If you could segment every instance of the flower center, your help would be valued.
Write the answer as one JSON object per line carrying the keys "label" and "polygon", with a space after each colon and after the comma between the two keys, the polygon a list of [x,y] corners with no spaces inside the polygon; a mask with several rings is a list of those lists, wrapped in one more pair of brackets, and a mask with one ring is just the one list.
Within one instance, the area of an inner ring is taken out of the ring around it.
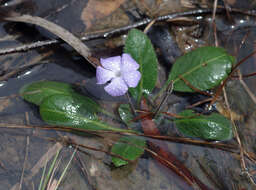
{"label": "flower center", "polygon": [[121,71],[119,70],[120,71],[116,71],[115,74],[116,77],[121,77]]}

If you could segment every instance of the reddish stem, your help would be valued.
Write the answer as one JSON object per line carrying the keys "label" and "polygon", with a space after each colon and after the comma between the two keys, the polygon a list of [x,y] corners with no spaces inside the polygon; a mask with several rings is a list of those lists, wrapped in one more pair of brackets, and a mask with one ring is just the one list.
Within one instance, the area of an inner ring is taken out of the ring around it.
{"label": "reddish stem", "polygon": [[[150,152],[155,159],[160,163],[173,171],[183,179],[187,183],[193,187],[197,186],[198,187],[202,190],[212,190],[208,187],[203,183],[196,177],[192,175],[192,174],[187,167],[183,165],[181,161],[177,159],[175,155],[168,151],[167,152],[168,148],[166,143],[158,141],[153,141],[155,142],[149,141],[151,142],[148,142],[150,150],[158,154],[154,154]],[[151,115],[148,115],[144,117],[145,118],[141,121],[143,132],[144,130],[144,134],[149,135],[161,135],[158,129],[152,119]],[[144,110],[148,110],[148,106],[144,97],[141,102],[141,108]]]}

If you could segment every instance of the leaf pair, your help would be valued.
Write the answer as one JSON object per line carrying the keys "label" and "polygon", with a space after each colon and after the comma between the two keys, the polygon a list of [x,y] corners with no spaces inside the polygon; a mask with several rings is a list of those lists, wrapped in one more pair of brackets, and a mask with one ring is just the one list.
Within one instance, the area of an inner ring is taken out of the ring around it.
{"label": "leaf pair", "polygon": [[26,100],[39,106],[40,110],[40,115],[44,121],[51,125],[55,125],[73,127],[89,130],[106,130],[124,132],[128,130],[116,128],[102,122],[98,119],[97,112],[104,112],[100,106],[96,102],[89,98],[81,95],[74,91],[71,85],[65,83],[50,81],[39,81],[31,84],[25,85],[20,91],[21,96]]}
{"label": "leaf pair", "polygon": [[[74,91],[71,85],[65,83],[50,81],[39,81],[31,84],[25,85],[20,91],[21,96],[27,101],[35,104],[39,106],[40,110],[40,114],[43,120],[47,123],[51,125],[61,126],[65,126],[89,130],[103,130],[121,132],[134,132],[132,131],[113,127],[103,122],[98,119],[97,112],[101,112],[106,113],[99,105],[91,99],[85,96],[80,95]],[[124,158],[132,161],[136,159],[141,156],[144,151],[145,141],[134,137],[127,136],[120,139],[112,148],[112,153],[116,154]],[[112,159],[114,164],[117,166],[127,164],[127,161],[117,158],[113,157]]]}
{"label": "leaf pair", "polygon": [[[188,86],[184,80],[185,80],[192,86],[202,91],[208,90],[213,88],[220,84],[228,75],[231,71],[232,65],[234,63],[235,59],[227,53],[225,49],[217,47],[201,47],[182,56],[177,59],[173,66],[166,83],[162,89],[165,89],[172,79],[174,86],[174,90],[182,92],[195,92],[192,88]],[[142,75],[141,80],[139,84],[136,88],[130,88],[129,91],[135,99],[139,102],[143,94],[150,94],[155,87],[158,75],[157,68],[157,58],[153,47],[151,43],[149,38],[142,32],[136,29],[132,29],[129,33],[126,41],[124,51],[129,54],[139,63],[140,67],[139,69]]]}
{"label": "leaf pair", "polygon": [[[225,49],[216,47],[201,47],[178,58],[174,64],[167,80],[165,84],[160,91],[161,92],[166,89],[169,83],[173,80],[174,91],[187,92],[195,92],[195,89],[202,91],[211,89],[219,85],[228,75],[231,71],[232,65],[235,61],[233,57],[228,54]],[[142,78],[138,86],[134,89],[130,89],[130,92],[135,99],[140,102],[142,95],[151,93],[155,86],[157,78],[157,59],[152,44],[146,35],[138,30],[134,29],[129,32],[124,48],[125,52],[130,53],[135,60],[140,64],[140,69],[142,76]],[[175,120],[176,125],[181,133],[190,136],[210,140],[226,140],[232,138],[232,130],[230,121],[219,114],[215,113],[208,115],[197,116],[190,110],[186,110],[179,114],[185,118]],[[126,123],[131,119],[131,115],[127,106],[121,106],[119,109],[120,116]]]}

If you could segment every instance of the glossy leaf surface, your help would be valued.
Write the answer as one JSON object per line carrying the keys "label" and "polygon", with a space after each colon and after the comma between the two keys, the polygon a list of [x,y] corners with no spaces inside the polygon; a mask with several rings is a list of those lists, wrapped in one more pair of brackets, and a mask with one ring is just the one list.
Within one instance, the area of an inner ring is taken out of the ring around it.
{"label": "glossy leaf surface", "polygon": [[[112,147],[111,152],[122,157],[127,159],[131,161],[133,161],[137,159],[143,154],[144,150],[143,148],[146,146],[146,141],[143,139],[139,138],[135,136],[126,136],[121,138],[120,138],[118,142],[115,143]],[[119,158],[115,157],[112,157],[112,161],[116,167],[120,167],[120,166],[128,164],[128,162]]]}
{"label": "glossy leaf surface", "polygon": [[131,110],[129,104],[121,104],[118,109],[119,115],[123,122],[127,124],[127,125],[131,124],[134,117],[131,112]]}
{"label": "glossy leaf surface", "polygon": [[226,78],[231,71],[232,65],[234,61],[234,57],[230,56],[225,49],[217,47],[202,47],[190,52],[179,58],[178,58],[173,66],[168,79],[166,86],[172,79],[174,82],[174,90],[182,92],[194,92],[194,90],[187,85],[181,78],[183,78],[190,83],[189,84],[198,89],[204,91],[215,87],[220,84],[220,82]]}
{"label": "glossy leaf surface", "polygon": [[157,79],[158,72],[157,69],[157,58],[153,47],[150,40],[144,33],[139,30],[135,29],[132,29],[128,34],[127,41],[126,39],[124,51],[125,53],[129,53],[137,62],[140,66],[139,70],[142,76],[140,81],[137,87],[135,88],[130,88],[129,91],[135,99],[139,102],[143,93],[147,94],[151,93],[155,86]]}
{"label": "glossy leaf surface", "polygon": [[71,96],[58,94],[60,95],[54,95],[49,97],[44,100],[40,106],[40,114],[43,120],[51,125],[74,127],[89,130],[107,130],[124,132],[129,130],[125,130],[112,127],[109,125],[98,120],[98,117],[96,116],[97,108],[94,107],[95,102],[88,98],[77,94]]}
{"label": "glossy leaf surface", "polygon": [[73,90],[71,85],[66,83],[51,81],[38,81],[26,85],[21,88],[20,93],[23,98],[27,101],[33,103],[37,105],[40,105],[45,98],[56,94],[64,94],[68,95],[74,93],[74,90]]}
{"label": "glossy leaf surface", "polygon": [[185,118],[177,119],[175,121],[176,126],[180,132],[187,136],[196,137],[208,140],[228,140],[232,138],[233,136],[232,131],[232,127],[231,123],[228,119],[221,115],[217,113],[213,113],[209,115],[201,115],[197,116],[192,110],[186,110],[182,112],[178,115],[185,116],[183,117]]}

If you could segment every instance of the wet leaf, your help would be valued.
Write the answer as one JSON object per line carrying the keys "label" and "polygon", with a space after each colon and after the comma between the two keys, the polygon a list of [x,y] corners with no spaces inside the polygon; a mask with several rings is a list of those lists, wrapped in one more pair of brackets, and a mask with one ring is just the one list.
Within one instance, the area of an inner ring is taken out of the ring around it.
{"label": "wet leaf", "polygon": [[128,125],[132,123],[131,121],[132,121],[134,116],[132,115],[131,110],[129,104],[121,104],[118,109],[119,115],[123,122],[127,124]]}
{"label": "wet leaf", "polygon": [[137,87],[135,88],[130,88],[129,91],[135,99],[139,102],[143,93],[148,94],[154,89],[157,79],[158,72],[157,69],[157,58],[153,47],[149,38],[142,32],[136,29],[132,29],[128,34],[127,41],[126,39],[124,51],[132,56],[137,62],[140,66],[139,71],[141,72],[142,76],[140,81]]}
{"label": "wet leaf", "polygon": [[26,85],[21,88],[20,93],[22,97],[23,98],[27,101],[31,103],[33,103],[37,105],[40,105],[45,98],[56,94],[64,94],[69,95],[75,92],[70,84],[60,82],[50,81],[38,81]]}
{"label": "wet leaf", "polygon": [[225,49],[216,47],[202,47],[190,52],[179,58],[178,58],[173,66],[168,78],[167,85],[172,79],[174,82],[174,90],[184,92],[194,92],[194,90],[189,87],[180,77],[180,76],[186,80],[194,87],[203,91],[210,89],[219,85],[221,81],[225,79],[231,71],[232,65],[235,59],[227,53]]}
{"label": "wet leaf", "polygon": [[232,131],[232,127],[231,123],[228,119],[221,115],[217,113],[213,113],[209,115],[202,115],[198,116],[191,110],[186,110],[182,112],[181,111],[180,115],[185,117],[186,118],[176,119],[175,122],[176,126],[179,130],[179,131],[185,135],[193,137],[196,137],[208,140],[228,140],[232,138],[233,136]]}
{"label": "wet leaf", "polygon": [[[127,136],[120,138],[118,142],[115,143],[112,147],[111,152],[118,155],[131,161],[133,161],[137,159],[142,155],[144,151],[144,147],[146,146],[146,141],[143,139],[139,138],[135,136]],[[119,158],[115,157],[112,157],[112,161],[116,167],[120,167],[120,166],[128,164],[128,162]]]}
{"label": "wet leaf", "polygon": [[40,106],[40,115],[44,121],[51,125],[64,126],[72,127],[89,130],[105,130],[125,132],[129,130],[126,130],[115,128],[104,123],[99,120],[96,114],[97,110],[94,106],[94,102],[90,99],[86,97],[76,94],[71,95],[73,96],[67,95],[60,94],[54,95],[49,97],[45,99]]}

